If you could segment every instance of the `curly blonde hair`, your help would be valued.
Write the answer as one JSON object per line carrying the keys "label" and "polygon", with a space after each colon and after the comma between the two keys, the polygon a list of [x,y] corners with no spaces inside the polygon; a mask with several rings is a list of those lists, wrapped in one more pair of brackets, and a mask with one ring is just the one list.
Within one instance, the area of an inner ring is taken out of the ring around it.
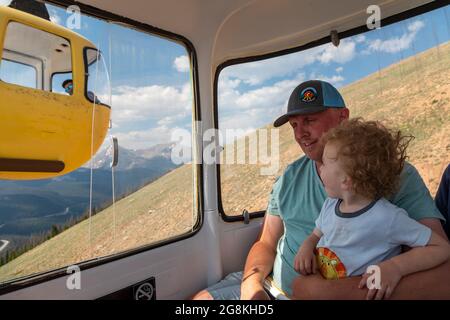
{"label": "curly blonde hair", "polygon": [[355,192],[366,197],[376,199],[382,197],[388,197],[397,191],[400,179],[400,175],[407,157],[406,152],[407,146],[414,137],[412,136],[404,136],[401,132],[388,129],[379,122],[375,121],[365,121],[361,118],[356,118],[344,121],[338,126],[330,130],[322,137],[324,145],[328,143],[336,144],[338,151],[337,156],[344,167],[343,169],[352,181],[352,187]]}

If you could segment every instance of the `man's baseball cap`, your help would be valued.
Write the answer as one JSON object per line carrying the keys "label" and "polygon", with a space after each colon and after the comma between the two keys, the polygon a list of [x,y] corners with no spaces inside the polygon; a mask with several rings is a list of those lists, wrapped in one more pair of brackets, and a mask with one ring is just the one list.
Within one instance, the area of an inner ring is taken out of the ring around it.
{"label": "man's baseball cap", "polygon": [[345,103],[341,95],[335,87],[329,83],[321,80],[311,80],[302,83],[295,88],[291,94],[288,102],[287,113],[275,120],[274,127],[278,127],[288,122],[290,116],[306,114],[311,114],[324,111],[330,108],[345,108]]}

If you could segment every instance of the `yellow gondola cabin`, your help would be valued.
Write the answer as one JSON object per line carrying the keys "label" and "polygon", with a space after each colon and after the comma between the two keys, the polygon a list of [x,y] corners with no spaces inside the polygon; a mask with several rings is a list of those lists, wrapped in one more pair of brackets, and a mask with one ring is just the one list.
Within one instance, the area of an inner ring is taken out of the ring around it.
{"label": "yellow gondola cabin", "polygon": [[[0,7],[0,53],[2,58],[0,68],[0,179],[44,179],[66,174],[84,165],[99,148],[103,142],[108,130],[110,118],[110,105],[109,78],[100,52],[91,42],[72,31],[46,20],[12,8]],[[66,89],[66,93],[55,79],[63,79]]]}

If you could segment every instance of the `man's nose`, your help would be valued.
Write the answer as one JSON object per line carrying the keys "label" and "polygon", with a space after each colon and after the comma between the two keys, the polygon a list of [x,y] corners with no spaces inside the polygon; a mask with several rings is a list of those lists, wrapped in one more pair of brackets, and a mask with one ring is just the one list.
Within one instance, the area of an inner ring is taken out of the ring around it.
{"label": "man's nose", "polygon": [[307,131],[306,131],[304,126],[302,124],[298,123],[297,124],[294,128],[293,127],[295,136],[298,139],[300,139],[306,135],[307,135]]}

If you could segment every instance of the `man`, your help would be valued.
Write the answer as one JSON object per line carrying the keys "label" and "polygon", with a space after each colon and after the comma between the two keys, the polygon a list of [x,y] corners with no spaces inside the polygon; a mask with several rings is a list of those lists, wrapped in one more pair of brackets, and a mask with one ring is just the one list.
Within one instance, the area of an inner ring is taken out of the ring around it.
{"label": "man", "polygon": [[[71,79],[66,79],[62,84],[63,89],[64,87],[65,92],[69,94],[69,95],[73,95],[73,80]],[[95,103],[98,104],[101,102],[99,100],[92,91],[87,91],[87,96],[90,101]]]}
{"label": "man", "polygon": [[74,94],[73,93],[73,81],[70,79],[65,80],[62,84],[63,89],[64,87],[64,91],[70,95]]}
{"label": "man", "polygon": [[[218,298],[265,299],[269,298],[263,287],[264,279],[272,272],[275,285],[292,298],[307,299],[364,299],[368,291],[357,288],[362,277],[351,277],[334,281],[323,279],[320,275],[300,276],[294,269],[294,260],[297,250],[309,233],[313,230],[315,221],[326,198],[326,194],[318,173],[320,169],[324,147],[320,139],[323,134],[349,117],[349,112],[339,92],[330,83],[315,80],[302,83],[294,89],[289,99],[287,113],[276,120],[273,126],[278,127],[288,122],[292,127],[295,139],[305,155],[288,166],[282,176],[275,182],[269,200],[266,216],[260,236],[249,252],[239,289],[235,282],[236,275],[227,277],[220,283],[197,294],[194,299],[205,299]],[[440,222],[441,216],[419,174],[413,166],[408,165],[403,169],[400,189],[390,201],[407,211],[411,217],[429,227],[447,240]],[[450,298],[450,261],[434,269],[414,274],[402,279],[392,298],[412,299],[417,298]]]}

